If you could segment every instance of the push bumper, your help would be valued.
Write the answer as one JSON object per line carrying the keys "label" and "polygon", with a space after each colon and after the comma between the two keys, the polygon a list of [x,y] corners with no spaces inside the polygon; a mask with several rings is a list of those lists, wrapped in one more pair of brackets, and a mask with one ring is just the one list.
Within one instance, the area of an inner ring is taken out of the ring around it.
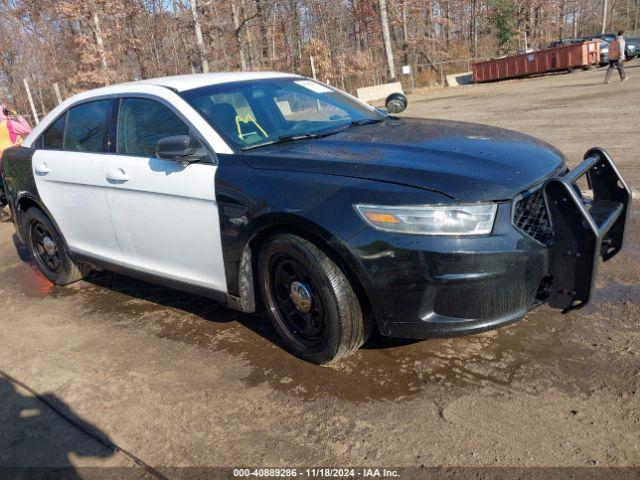
{"label": "push bumper", "polygon": [[[564,175],[548,179],[542,187],[554,238],[550,244],[544,245],[512,225],[512,203],[499,203],[494,231],[490,236],[450,238],[383,234],[369,230],[352,239],[352,244],[367,278],[365,285],[382,335],[406,338],[448,337],[471,334],[493,329],[517,321],[532,309],[547,301],[551,307],[567,311],[586,305],[593,292],[599,257],[606,261],[621,249],[631,198],[631,194],[607,153],[600,148],[588,151],[582,164]],[[575,186],[576,181],[585,175],[593,194],[592,200],[585,200]]]}
{"label": "push bumper", "polygon": [[[631,193],[607,152],[603,149],[595,148],[588,151],[582,164],[562,177],[554,177],[547,181],[544,187],[545,198],[555,236],[555,242],[550,252],[550,273],[552,277],[549,306],[567,311],[584,306],[590,299],[594,289],[599,257],[606,261],[616,255],[622,247],[627,220],[630,211]],[[575,187],[576,182],[585,175],[594,197],[586,201]]]}

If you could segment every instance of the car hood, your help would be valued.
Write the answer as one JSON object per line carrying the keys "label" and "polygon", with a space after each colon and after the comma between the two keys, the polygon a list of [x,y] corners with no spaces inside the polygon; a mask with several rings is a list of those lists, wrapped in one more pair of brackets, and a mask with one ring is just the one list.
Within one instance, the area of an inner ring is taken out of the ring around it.
{"label": "car hood", "polygon": [[477,124],[449,121],[406,118],[390,118],[380,123],[352,127],[340,133],[317,139],[296,141],[268,146],[245,152],[246,161],[251,167],[346,176],[394,183],[436,191],[462,201],[501,200],[511,199],[524,190],[561,171],[564,167],[564,157],[557,149],[535,138],[511,131]]}

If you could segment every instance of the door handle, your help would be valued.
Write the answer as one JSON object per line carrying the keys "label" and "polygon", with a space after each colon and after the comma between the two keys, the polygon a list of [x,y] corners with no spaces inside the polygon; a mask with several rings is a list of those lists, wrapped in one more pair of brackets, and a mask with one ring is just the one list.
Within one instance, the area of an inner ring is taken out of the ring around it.
{"label": "door handle", "polygon": [[51,171],[45,162],[35,167],[35,171],[37,174],[44,175],[49,174]]}
{"label": "door handle", "polygon": [[119,182],[125,182],[129,180],[130,178],[122,168],[118,168],[120,169],[113,170],[108,172],[106,177],[108,181]]}

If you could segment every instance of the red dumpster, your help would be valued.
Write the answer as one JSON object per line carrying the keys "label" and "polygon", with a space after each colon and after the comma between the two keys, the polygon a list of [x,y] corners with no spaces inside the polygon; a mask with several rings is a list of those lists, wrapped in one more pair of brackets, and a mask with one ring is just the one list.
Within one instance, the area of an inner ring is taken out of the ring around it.
{"label": "red dumpster", "polygon": [[599,41],[591,41],[577,44],[567,45],[521,54],[473,63],[473,82],[483,82],[508,79],[577,68],[586,68],[600,63]]}

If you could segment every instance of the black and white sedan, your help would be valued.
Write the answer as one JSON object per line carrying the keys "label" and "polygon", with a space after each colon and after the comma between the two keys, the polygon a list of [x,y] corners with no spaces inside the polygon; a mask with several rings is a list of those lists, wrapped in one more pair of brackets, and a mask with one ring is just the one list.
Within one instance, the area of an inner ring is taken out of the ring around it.
{"label": "black and white sedan", "polygon": [[[480,332],[514,322],[543,302],[566,311],[586,304],[593,290],[598,257],[608,260],[621,249],[631,194],[604,149],[591,149],[580,166],[569,172],[562,154],[548,144],[515,132],[467,123],[395,117],[329,86],[301,76],[265,72],[208,74],[163,78],[106,87],[73,96],[51,111],[19,147],[5,150],[0,171],[16,228],[45,276],[59,286],[80,280],[92,265],[210,297],[247,313],[265,308],[284,345],[293,353],[316,364],[330,362],[360,347],[372,330],[388,336],[422,338]],[[574,183],[586,174],[592,193],[585,197]]]}

